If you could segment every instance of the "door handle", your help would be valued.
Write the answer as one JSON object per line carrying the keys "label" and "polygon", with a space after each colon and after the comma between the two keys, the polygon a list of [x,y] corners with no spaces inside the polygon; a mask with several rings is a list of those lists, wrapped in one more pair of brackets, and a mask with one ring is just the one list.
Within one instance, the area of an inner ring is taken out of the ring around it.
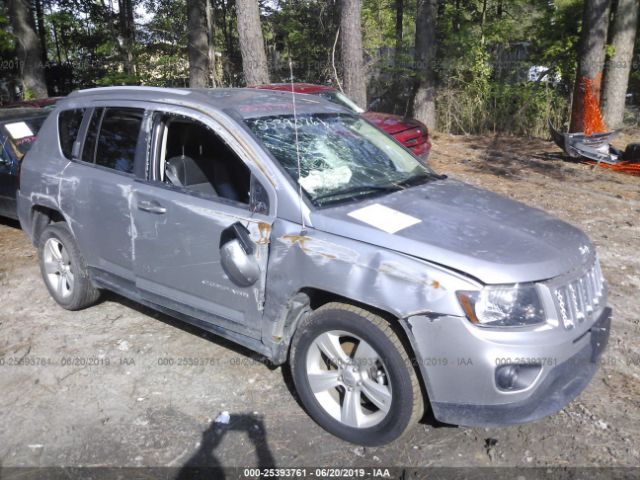
{"label": "door handle", "polygon": [[166,208],[160,205],[157,201],[153,201],[142,200],[137,202],[137,208],[143,211],[155,214],[162,214],[166,213]]}

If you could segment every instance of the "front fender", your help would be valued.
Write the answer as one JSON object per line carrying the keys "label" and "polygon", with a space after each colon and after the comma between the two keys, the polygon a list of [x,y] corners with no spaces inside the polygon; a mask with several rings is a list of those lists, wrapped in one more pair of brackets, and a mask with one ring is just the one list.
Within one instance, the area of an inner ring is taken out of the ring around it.
{"label": "front fender", "polygon": [[421,313],[458,316],[464,315],[455,295],[456,290],[472,289],[479,287],[474,281],[459,274],[420,259],[358,241],[309,228],[302,232],[299,225],[279,220],[274,223],[271,239],[266,296],[263,338],[266,342],[274,342],[274,331],[282,331],[282,322],[286,322],[288,303],[299,292],[305,288],[322,290],[389,313],[398,318],[404,318]]}

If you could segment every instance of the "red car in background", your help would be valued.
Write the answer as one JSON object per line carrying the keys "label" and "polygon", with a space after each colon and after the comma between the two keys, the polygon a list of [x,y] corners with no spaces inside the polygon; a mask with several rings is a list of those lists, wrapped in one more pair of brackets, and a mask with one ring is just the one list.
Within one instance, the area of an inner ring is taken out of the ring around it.
{"label": "red car in background", "polygon": [[[295,93],[316,95],[346,107],[359,114],[378,127],[394,137],[423,161],[427,160],[431,145],[429,139],[428,128],[420,121],[391,114],[365,111],[341,92],[332,87],[305,83],[293,83],[293,89]],[[260,85],[254,88],[283,91],[291,91],[292,84],[286,83]]]}

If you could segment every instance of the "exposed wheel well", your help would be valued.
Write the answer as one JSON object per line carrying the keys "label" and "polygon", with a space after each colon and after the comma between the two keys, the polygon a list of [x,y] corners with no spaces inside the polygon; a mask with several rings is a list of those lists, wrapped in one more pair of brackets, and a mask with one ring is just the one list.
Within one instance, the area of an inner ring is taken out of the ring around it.
{"label": "exposed wheel well", "polygon": [[37,244],[40,236],[44,230],[49,224],[59,222],[64,222],[65,220],[61,213],[54,209],[42,206],[35,206],[32,210],[32,235],[33,243]]}
{"label": "exposed wheel well", "polygon": [[313,310],[315,310],[324,305],[331,302],[338,302],[356,306],[382,317],[391,323],[397,323],[398,319],[396,316],[389,312],[351,299],[334,293],[314,288],[304,288],[300,291],[306,294],[310,300],[310,305]]}

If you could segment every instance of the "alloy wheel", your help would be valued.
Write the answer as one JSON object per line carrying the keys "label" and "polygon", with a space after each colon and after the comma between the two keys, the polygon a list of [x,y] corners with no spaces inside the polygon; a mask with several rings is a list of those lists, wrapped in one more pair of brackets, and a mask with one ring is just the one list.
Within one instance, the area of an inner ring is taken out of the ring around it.
{"label": "alloy wheel", "polygon": [[348,332],[340,330],[333,330],[322,333],[314,339],[307,353],[306,364],[306,374],[311,389],[320,406],[335,419],[347,426],[360,429],[372,427],[380,423],[390,411],[393,395],[389,373],[379,353],[366,341]]}
{"label": "alloy wheel", "polygon": [[69,297],[73,294],[74,282],[74,275],[71,268],[71,261],[68,253],[62,242],[55,238],[49,238],[44,245],[43,254],[44,265],[47,281],[52,289],[61,299],[65,299]]}

